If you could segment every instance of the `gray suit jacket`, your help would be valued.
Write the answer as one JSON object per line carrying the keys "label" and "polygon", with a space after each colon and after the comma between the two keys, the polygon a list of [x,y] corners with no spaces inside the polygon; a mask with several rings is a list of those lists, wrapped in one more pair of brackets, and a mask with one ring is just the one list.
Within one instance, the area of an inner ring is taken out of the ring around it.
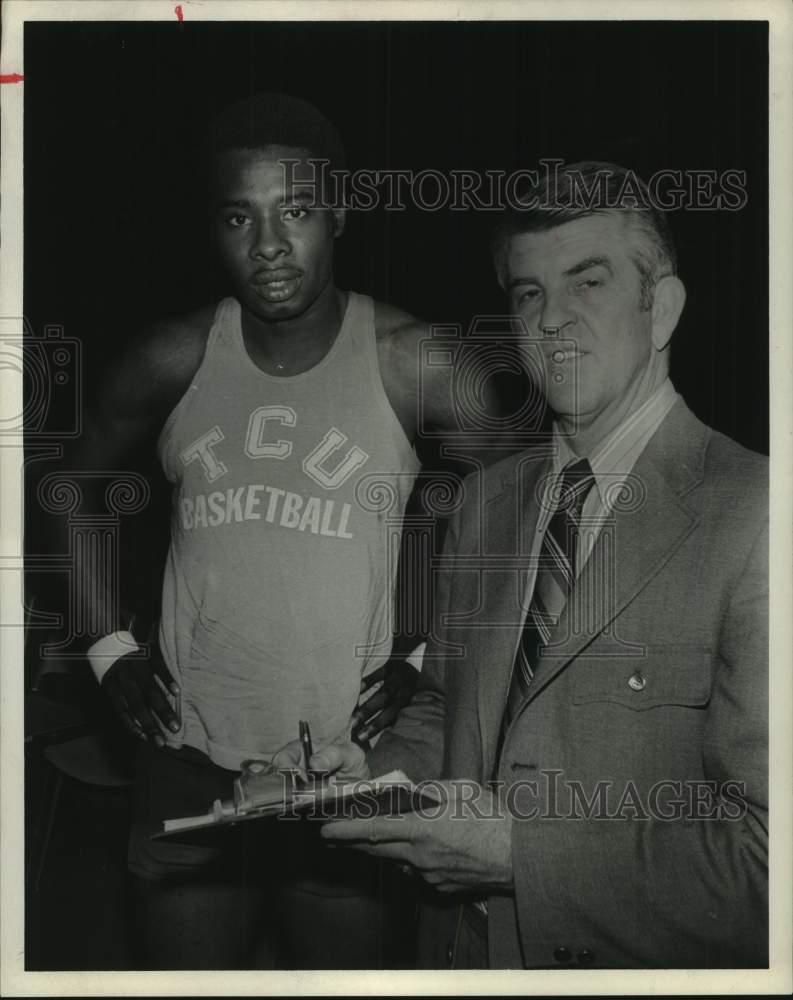
{"label": "gray suit jacket", "polygon": [[416,781],[440,776],[488,781],[494,774],[513,791],[513,835],[514,895],[489,898],[490,963],[492,967],[553,967],[578,963],[604,967],[759,967],[767,963],[767,461],[701,424],[680,401],[675,405],[634,466],[630,496],[624,495],[600,536],[536,671],[528,698],[506,734],[500,761],[496,760],[498,736],[522,617],[523,578],[537,517],[538,482],[548,468],[548,458],[527,452],[510,458],[465,481],[465,500],[450,525],[437,591],[434,634],[428,646],[419,693],[371,754],[375,773],[400,766]]}

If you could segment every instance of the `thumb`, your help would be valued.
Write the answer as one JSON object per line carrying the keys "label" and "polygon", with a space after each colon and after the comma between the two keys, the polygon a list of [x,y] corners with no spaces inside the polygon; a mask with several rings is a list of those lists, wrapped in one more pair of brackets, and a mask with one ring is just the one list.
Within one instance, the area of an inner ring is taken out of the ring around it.
{"label": "thumb", "polygon": [[287,744],[275,753],[272,758],[271,765],[275,770],[282,769],[297,769],[302,770],[303,764],[303,754],[301,742],[296,740]]}
{"label": "thumb", "polygon": [[364,753],[359,747],[351,743],[344,744],[333,744],[323,748],[313,755],[311,759],[311,767],[331,775],[335,774],[350,778],[367,778],[369,774]]}
{"label": "thumb", "polygon": [[345,763],[345,757],[342,747],[335,745],[331,745],[314,753],[311,758],[310,762],[312,769],[329,774],[333,774],[343,768]]}

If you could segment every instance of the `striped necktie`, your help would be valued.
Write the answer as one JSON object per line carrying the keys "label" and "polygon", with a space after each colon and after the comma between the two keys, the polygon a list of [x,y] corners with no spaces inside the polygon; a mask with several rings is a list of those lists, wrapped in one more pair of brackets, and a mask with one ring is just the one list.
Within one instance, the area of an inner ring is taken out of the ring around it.
{"label": "striped necktie", "polygon": [[576,552],[581,512],[586,498],[595,480],[588,460],[583,459],[565,467],[557,489],[557,501],[543,537],[533,595],[523,628],[513,669],[502,727],[502,740],[505,731],[526,698],[542,647],[547,643],[554,626],[558,623],[574,584],[576,573]]}

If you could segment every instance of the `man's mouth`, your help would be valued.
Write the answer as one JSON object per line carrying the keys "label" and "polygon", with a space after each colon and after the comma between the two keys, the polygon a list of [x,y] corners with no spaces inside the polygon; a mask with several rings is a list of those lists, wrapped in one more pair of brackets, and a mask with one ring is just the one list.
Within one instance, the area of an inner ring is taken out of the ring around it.
{"label": "man's mouth", "polygon": [[560,348],[553,351],[545,357],[554,364],[562,364],[569,361],[580,359],[586,352],[573,348],[562,349]]}
{"label": "man's mouth", "polygon": [[250,282],[258,296],[268,302],[274,303],[283,301],[293,296],[301,285],[303,276],[301,271],[290,268],[278,268],[276,269],[264,269],[254,274]]}

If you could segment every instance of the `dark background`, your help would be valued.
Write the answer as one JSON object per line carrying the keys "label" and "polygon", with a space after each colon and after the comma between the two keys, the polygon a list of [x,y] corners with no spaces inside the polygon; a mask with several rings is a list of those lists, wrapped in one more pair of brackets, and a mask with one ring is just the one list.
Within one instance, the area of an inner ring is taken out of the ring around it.
{"label": "dark background", "polygon": [[[620,22],[606,23],[177,23],[158,24],[29,23],[25,33],[25,315],[34,341],[52,324],[80,343],[83,390],[88,397],[103,367],[148,320],[191,310],[227,293],[210,248],[205,210],[198,196],[196,147],[212,114],[230,101],[261,90],[282,90],[311,100],[340,128],[351,168],[507,170],[536,167],[540,158],[603,159],[625,164],[646,177],[661,169],[744,170],[749,200],[740,212],[676,211],[669,216],[689,297],[672,353],[674,383],[700,418],[751,448],[768,451],[767,30],[765,23]],[[71,773],[56,752],[61,734],[39,721],[54,705],[46,698],[27,714],[28,877],[27,968],[135,968],[125,924],[124,862],[127,803],[124,775]],[[492,215],[413,209],[352,214],[337,253],[338,284],[394,303],[431,322],[467,326],[474,315],[504,311],[485,242]],[[166,495],[161,493],[137,521],[136,585],[156,602],[159,589],[157,562],[167,538]],[[46,463],[34,461],[34,445],[60,440],[74,421],[74,377],[54,392],[39,423],[28,421],[28,458],[39,473]],[[47,552],[44,518],[33,494],[34,474],[29,481],[25,550]],[[34,660],[44,634],[32,628],[28,656]],[[43,587],[35,611],[58,610]],[[141,587],[140,564],[151,555],[151,574]],[[112,727],[108,706],[97,710]]]}
{"label": "dark background", "polygon": [[[540,158],[605,159],[622,163],[646,177],[660,169],[746,170],[749,202],[740,212],[680,211],[669,213],[689,298],[673,347],[673,379],[698,416],[751,448],[768,450],[767,154],[767,29],[764,23],[629,22],[569,23],[177,23],[170,24],[27,24],[25,40],[25,310],[34,333],[52,322],[83,342],[86,382],[144,322],[217,300],[226,290],[211,251],[204,207],[196,196],[196,146],[212,113],[233,99],[264,89],[284,90],[312,101],[340,127],[352,168],[511,169],[536,166]],[[432,322],[468,324],[474,314],[504,310],[486,247],[489,213],[419,211],[354,213],[338,246],[338,283],[392,302]]]}

